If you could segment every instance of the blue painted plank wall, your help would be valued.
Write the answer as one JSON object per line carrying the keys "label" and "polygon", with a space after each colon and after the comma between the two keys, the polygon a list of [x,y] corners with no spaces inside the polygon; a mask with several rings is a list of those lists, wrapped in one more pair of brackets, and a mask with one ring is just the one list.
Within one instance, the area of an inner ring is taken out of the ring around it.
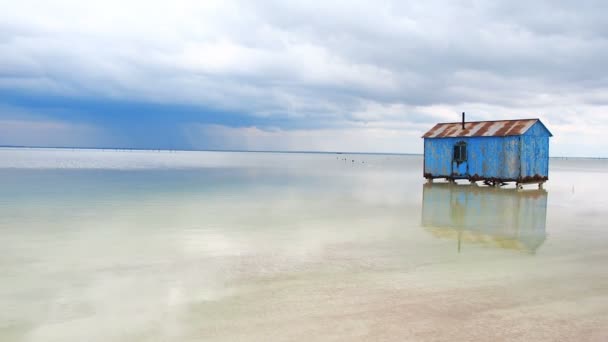
{"label": "blue painted plank wall", "polygon": [[451,174],[451,167],[453,148],[454,145],[458,140],[454,138],[444,138],[440,139],[425,139],[424,143],[425,145],[425,163],[424,172],[439,176],[447,176]]}
{"label": "blue painted plank wall", "polygon": [[521,141],[521,177],[532,177],[536,175],[544,177],[548,177],[549,159],[549,133],[543,125],[537,122],[534,126],[529,129],[524,135],[520,137]]}
{"label": "blue painted plank wall", "polygon": [[488,137],[454,138],[425,139],[425,167],[424,173],[429,173],[436,177],[444,177],[452,175],[452,168],[453,146],[458,142],[463,141],[467,143],[468,165],[468,174],[488,178],[516,179],[519,174],[520,165],[519,146],[519,136],[511,137]]}

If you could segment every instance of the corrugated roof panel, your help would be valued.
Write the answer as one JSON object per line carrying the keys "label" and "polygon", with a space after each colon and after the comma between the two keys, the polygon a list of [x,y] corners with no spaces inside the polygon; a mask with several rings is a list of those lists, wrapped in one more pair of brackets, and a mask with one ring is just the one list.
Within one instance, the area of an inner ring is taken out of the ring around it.
{"label": "corrugated roof panel", "polygon": [[488,137],[505,136],[522,135],[536,123],[539,119],[524,119],[522,120],[512,120],[486,121],[466,122],[463,130],[461,122],[445,123],[440,123],[436,125],[423,136],[423,138],[465,137]]}

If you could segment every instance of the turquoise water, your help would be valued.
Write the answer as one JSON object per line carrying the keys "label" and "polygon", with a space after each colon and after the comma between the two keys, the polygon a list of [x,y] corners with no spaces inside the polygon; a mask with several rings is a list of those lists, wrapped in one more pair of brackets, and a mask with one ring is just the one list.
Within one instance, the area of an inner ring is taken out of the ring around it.
{"label": "turquoise water", "polygon": [[530,188],[523,192],[464,185],[424,184],[421,157],[392,155],[312,154],[0,149],[0,341],[190,341],[429,340],[438,341],[471,340],[544,341],[567,340],[605,341],[608,337],[608,214],[607,185],[602,182],[608,172],[608,162],[601,160],[552,160],[550,179],[544,192]]}

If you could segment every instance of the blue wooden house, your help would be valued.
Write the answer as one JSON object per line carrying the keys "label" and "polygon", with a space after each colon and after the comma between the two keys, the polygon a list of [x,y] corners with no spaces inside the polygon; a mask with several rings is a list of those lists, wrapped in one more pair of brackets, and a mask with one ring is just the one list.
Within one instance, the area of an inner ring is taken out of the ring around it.
{"label": "blue wooden house", "polygon": [[549,138],[553,135],[539,119],[464,122],[464,112],[462,122],[450,123],[440,123],[436,125],[424,135],[424,177],[431,181],[438,178],[444,178],[450,181],[465,179],[473,182],[482,181],[486,184],[497,186],[503,185],[507,182],[516,182],[518,188],[527,183],[538,183],[540,188],[548,179],[549,155]]}

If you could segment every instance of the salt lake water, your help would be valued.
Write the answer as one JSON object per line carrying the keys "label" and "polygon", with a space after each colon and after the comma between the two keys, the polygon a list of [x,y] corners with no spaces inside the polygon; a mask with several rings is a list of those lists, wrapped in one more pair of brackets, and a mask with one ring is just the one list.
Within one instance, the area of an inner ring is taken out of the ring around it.
{"label": "salt lake water", "polygon": [[523,192],[465,185],[426,184],[422,176],[422,157],[403,155],[72,150],[68,149],[0,149],[0,341],[524,341],[608,341],[608,160],[551,159],[550,180],[542,192],[531,187]]}

